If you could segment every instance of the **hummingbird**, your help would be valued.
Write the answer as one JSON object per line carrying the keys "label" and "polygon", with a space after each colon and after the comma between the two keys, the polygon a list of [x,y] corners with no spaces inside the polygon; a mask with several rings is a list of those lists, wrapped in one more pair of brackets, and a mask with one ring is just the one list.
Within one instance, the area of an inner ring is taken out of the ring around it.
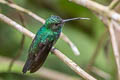
{"label": "hummingbird", "polygon": [[43,25],[37,32],[35,37],[32,42],[28,51],[28,53],[29,53],[25,64],[23,68],[22,72],[25,73],[28,71],[30,71],[30,73],[34,73],[35,72],[42,66],[46,59],[53,45],[55,44],[59,37],[62,30],[62,27],[64,24],[65,23],[72,20],[88,19],[90,18],[84,18],[78,17],[80,18],[63,19],[58,16],[55,16],[53,15],[49,17],[45,22],[45,24],[43,24]]}

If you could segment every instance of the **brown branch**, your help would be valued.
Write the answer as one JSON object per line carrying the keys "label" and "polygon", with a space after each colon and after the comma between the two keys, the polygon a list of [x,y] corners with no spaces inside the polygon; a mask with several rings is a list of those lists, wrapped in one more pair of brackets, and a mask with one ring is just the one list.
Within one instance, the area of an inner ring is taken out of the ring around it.
{"label": "brown branch", "polygon": [[120,24],[120,14],[119,14],[113,10],[111,10],[107,7],[99,4],[91,0],[69,0],[76,3],[77,4],[84,6],[93,11],[103,16],[106,16],[114,20],[119,22]]}
{"label": "brown branch", "polygon": [[109,55],[107,54],[110,54],[110,43],[111,45],[110,37],[107,37],[109,38],[105,41],[104,48],[104,53],[108,64],[109,63],[110,63]]}
{"label": "brown branch", "polygon": [[[35,19],[40,22],[44,24],[45,22],[45,20],[34,13],[28,10],[17,5],[13,3],[10,3],[4,0],[0,0],[0,3],[8,5],[10,7],[22,12],[27,14]],[[60,37],[62,39],[71,47],[75,55],[79,55],[80,53],[78,49],[67,36],[63,33],[62,33]]]}
{"label": "brown branch", "polygon": [[17,59],[21,56],[23,48],[24,48],[24,43],[25,37],[26,36],[22,35],[21,44],[20,42],[20,47],[17,54],[11,61],[9,65],[9,67],[8,71],[11,71],[13,65],[16,60],[19,60]]}
{"label": "brown branch", "polygon": [[[87,73],[78,66],[78,65],[68,58],[62,53],[58,50],[53,48],[52,47],[52,51],[60,60],[64,61],[65,65],[66,64],[79,75],[85,79],[90,80],[96,80],[96,79]],[[33,39],[35,36],[35,34],[34,34],[25,28],[15,22],[9,18],[4,15],[0,13],[0,20],[10,25],[14,28],[16,29],[27,36],[28,36]]]}
{"label": "brown branch", "polygon": [[106,37],[107,31],[107,29],[101,36],[99,42],[98,40],[97,46],[90,60],[89,61],[88,66],[87,64],[86,71],[89,72],[91,70],[92,66],[94,63],[98,55],[101,48]]}
{"label": "brown branch", "polygon": [[[34,76],[39,76],[46,79],[53,80],[80,80],[80,78],[65,74],[66,73],[63,73],[50,69],[42,67],[41,68],[41,69],[36,72]],[[21,68],[24,64],[24,62],[16,60],[15,65],[17,65],[17,66],[13,66],[12,72],[20,73],[22,72],[18,72],[18,71],[14,69],[17,69],[15,68],[19,66],[19,70],[21,70],[20,66]],[[0,56],[1,65],[2,64],[7,65],[5,66],[9,65],[9,64],[12,59],[11,58],[3,57]],[[9,67],[4,67],[4,71],[3,69],[0,68],[0,72],[2,70],[2,72],[6,72],[8,68]],[[32,76],[31,74],[30,76]],[[6,64],[4,64],[4,63],[5,63]]]}
{"label": "brown branch", "polygon": [[[20,43],[20,47],[17,54],[11,61],[9,65],[8,71],[11,71],[13,65],[16,60],[21,56],[24,46],[25,39],[25,35],[23,33],[22,38]],[[15,12],[17,13],[21,22],[23,27],[25,27],[24,15],[19,11]],[[7,0],[9,4],[10,3],[11,5],[11,3],[14,4],[13,0]]]}

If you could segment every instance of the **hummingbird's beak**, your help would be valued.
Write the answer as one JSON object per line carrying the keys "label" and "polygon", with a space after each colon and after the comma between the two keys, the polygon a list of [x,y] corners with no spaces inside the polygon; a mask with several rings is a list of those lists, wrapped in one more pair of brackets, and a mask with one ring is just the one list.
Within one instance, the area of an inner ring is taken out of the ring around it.
{"label": "hummingbird's beak", "polygon": [[84,18],[78,17],[80,18],[76,18],[66,19],[62,21],[63,23],[74,20],[79,20],[83,19],[90,20],[90,18]]}

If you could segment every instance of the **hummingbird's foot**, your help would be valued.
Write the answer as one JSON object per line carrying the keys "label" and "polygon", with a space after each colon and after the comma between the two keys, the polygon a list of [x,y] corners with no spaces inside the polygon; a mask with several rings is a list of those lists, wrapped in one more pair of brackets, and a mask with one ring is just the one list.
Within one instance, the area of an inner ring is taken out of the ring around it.
{"label": "hummingbird's foot", "polygon": [[54,54],[53,51],[54,53],[54,50],[58,49],[53,47],[51,50],[51,54]]}

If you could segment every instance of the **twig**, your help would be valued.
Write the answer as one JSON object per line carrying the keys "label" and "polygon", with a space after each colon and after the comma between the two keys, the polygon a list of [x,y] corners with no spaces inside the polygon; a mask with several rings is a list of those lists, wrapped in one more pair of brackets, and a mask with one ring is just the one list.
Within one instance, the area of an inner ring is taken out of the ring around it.
{"label": "twig", "polygon": [[110,80],[111,78],[110,74],[107,73],[101,70],[96,67],[92,67],[91,70],[92,72],[98,75],[106,80]]}
{"label": "twig", "polygon": [[84,71],[75,63],[63,54],[58,50],[57,49],[55,50],[53,49],[51,50],[54,54],[55,52],[55,55],[59,57],[61,60],[69,66],[70,66],[71,69],[74,70],[74,71],[85,79],[88,80],[97,80]]}
{"label": "twig", "polygon": [[[53,51],[55,55],[61,60],[65,62],[65,64],[66,64],[73,70],[78,74],[84,78],[88,80],[96,80],[96,79],[87,73],[78,66],[76,65],[78,64],[76,64],[71,60],[64,55],[64,54],[59,51],[60,50],[54,49],[52,47],[52,53]],[[31,37],[33,39],[35,35],[36,34],[34,34],[25,28],[15,22],[9,18],[4,15],[0,13],[0,20],[1,20],[10,25],[19,31],[27,36]]]}
{"label": "twig", "polygon": [[19,50],[17,54],[11,61],[9,65],[8,71],[11,71],[13,65],[16,60],[20,57],[24,46],[24,42],[25,38],[23,34],[22,37]]}
{"label": "twig", "polygon": [[119,24],[115,24],[117,23],[113,20],[111,20],[111,23],[108,18],[104,17],[101,17],[101,19],[104,23],[104,24],[108,26],[109,31],[111,39],[112,46],[113,48],[113,52],[115,57],[115,61],[117,66],[118,74],[118,80],[120,80],[120,60],[119,49],[117,43],[117,41],[115,35],[114,27],[118,30],[120,30],[119,26],[117,25]]}
{"label": "twig", "polygon": [[[116,35],[115,36],[117,41],[117,44],[118,44],[119,50],[120,51],[120,37],[119,36],[120,36],[120,24],[115,21],[112,21],[113,24],[114,26],[115,33]],[[120,53],[120,52],[119,53]]]}
{"label": "twig", "polygon": [[13,0],[5,0],[10,3],[14,3]]}
{"label": "twig", "polygon": [[105,39],[107,33],[107,29],[101,36],[99,41],[98,42],[97,46],[90,60],[89,61],[88,66],[87,64],[86,71],[89,72],[91,70],[92,66],[94,63],[96,59],[101,48]]}
{"label": "twig", "polygon": [[114,9],[120,2],[120,0],[113,0],[108,7],[110,9]]}
{"label": "twig", "polygon": [[45,21],[43,18],[42,18],[38,16],[30,11],[19,6],[13,3],[10,3],[4,0],[0,0],[0,3],[8,5],[8,6],[18,10],[27,14],[31,16],[35,19],[43,23],[44,25]]}
{"label": "twig", "polygon": [[[26,35],[22,34],[22,38],[20,43],[20,47],[17,54],[11,61],[9,66],[8,71],[11,71],[12,67],[14,63],[21,55],[24,47],[25,40],[25,36]],[[20,21],[21,21],[23,27],[25,27],[24,17],[21,12],[17,12],[19,17],[20,17]]]}
{"label": "twig", "polygon": [[18,24],[6,16],[0,13],[0,19],[4,22],[10,25],[14,28],[16,29],[20,32],[26,35],[27,36],[28,36],[33,39],[35,36],[35,34],[34,34],[30,31]]}
{"label": "twig", "polygon": [[65,34],[61,33],[61,35],[62,39],[66,42],[70,42],[68,43],[71,48],[73,51],[75,55],[79,55],[80,53],[76,46],[75,46]]}
{"label": "twig", "polygon": [[110,43],[111,45],[110,37],[105,41],[104,48],[104,53],[108,64],[109,63],[110,63],[109,55],[108,55],[110,52]]}
{"label": "twig", "polygon": [[[54,70],[42,67],[41,68],[41,69],[36,72],[34,76],[38,76],[46,79],[53,80],[80,80],[80,78],[78,77],[71,76],[64,73],[58,72]],[[12,59],[11,58],[3,57],[0,56],[1,65],[0,68],[0,72],[6,72],[8,68],[9,67],[4,67],[4,71],[2,67],[1,69],[2,64],[4,64],[4,66],[10,65],[9,64]],[[20,73],[22,72],[18,71],[21,70],[21,69],[24,64],[24,62],[16,60],[15,65],[14,64],[12,72]],[[19,70],[15,70],[17,69],[16,68],[18,69],[19,68]],[[30,76],[32,76],[31,74]]]}
{"label": "twig", "polygon": [[99,4],[91,0],[69,0],[76,3],[77,4],[87,7],[89,9],[94,11],[95,12],[100,14],[101,15],[106,16],[113,19],[114,20],[119,22],[120,24],[120,14],[119,14],[113,10],[111,10],[107,7]]}
{"label": "twig", "polygon": [[113,49],[113,52],[115,57],[115,61],[117,66],[118,74],[118,80],[120,80],[120,58],[119,51],[116,38],[115,35],[114,27],[118,30],[120,30],[120,29],[117,23],[116,25],[114,20],[111,20],[111,22],[107,19],[109,18],[104,17],[101,17],[101,19],[104,23],[104,24],[108,26],[109,31],[112,45]]}
{"label": "twig", "polygon": [[114,53],[115,59],[117,65],[118,73],[118,80],[120,80],[120,58],[119,51],[116,39],[115,37],[114,26],[111,20],[111,23],[109,20],[108,23],[109,27],[108,25],[109,29],[109,30],[111,38],[112,45]]}
{"label": "twig", "polygon": [[[29,15],[30,16],[31,16],[35,19],[44,24],[45,22],[45,20],[32,12],[28,10],[17,5],[13,3],[11,3],[11,4],[4,0],[0,0],[0,4],[1,3],[8,5],[8,6],[17,10],[25,13]],[[60,37],[62,39],[69,45],[70,45],[70,46],[72,49],[75,55],[79,55],[80,53],[78,49],[67,36],[63,33],[62,33]]]}
{"label": "twig", "polygon": [[[21,56],[23,48],[24,48],[25,36],[23,33],[22,38],[20,43],[20,47],[17,54],[11,61],[9,66],[8,71],[11,71],[13,65],[16,60]],[[24,17],[20,11],[19,11],[15,13],[18,13],[18,15],[22,24],[23,27],[25,27]],[[13,0],[8,0],[9,3],[14,3]]]}
{"label": "twig", "polygon": [[120,30],[120,24],[119,24],[115,21],[112,20],[112,22],[115,26],[115,27],[119,32]]}

